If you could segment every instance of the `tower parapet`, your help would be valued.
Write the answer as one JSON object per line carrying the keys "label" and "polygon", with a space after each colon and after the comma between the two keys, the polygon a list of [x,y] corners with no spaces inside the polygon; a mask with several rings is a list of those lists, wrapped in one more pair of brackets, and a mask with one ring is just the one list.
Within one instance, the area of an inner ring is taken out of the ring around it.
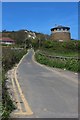
{"label": "tower parapet", "polygon": [[71,40],[70,29],[69,27],[65,27],[60,25],[51,29],[51,40],[62,41],[70,41]]}

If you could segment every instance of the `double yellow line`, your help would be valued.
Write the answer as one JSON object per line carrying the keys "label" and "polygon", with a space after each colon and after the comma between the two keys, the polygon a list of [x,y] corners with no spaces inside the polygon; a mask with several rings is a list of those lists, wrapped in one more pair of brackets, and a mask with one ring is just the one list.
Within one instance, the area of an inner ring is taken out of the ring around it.
{"label": "double yellow line", "polygon": [[[14,69],[14,73],[13,76],[11,78],[12,79],[13,90],[14,90],[15,97],[17,101],[17,107],[19,111],[17,112],[13,113],[17,115],[32,115],[33,113],[23,93],[22,90],[17,79],[17,74],[16,74],[17,69],[21,62],[22,62],[22,60],[25,56],[21,60],[17,67]],[[22,107],[21,107],[21,104],[19,100],[19,95],[21,99],[22,100],[25,108],[25,110],[26,112],[23,112]],[[13,76],[14,76],[14,79],[13,79]],[[17,84],[15,85],[15,83]],[[18,89],[18,92],[17,92]],[[15,81],[14,81],[15,80]]]}
{"label": "double yellow line", "polygon": [[21,114],[29,115],[32,115],[33,113],[30,107],[29,106],[29,105],[26,99],[25,98],[20,86],[18,81],[17,78],[16,73],[16,69],[14,75],[15,76],[15,80],[18,90],[20,94],[20,96],[24,104],[26,112],[22,112],[22,111],[18,113],[15,113],[18,114],[20,113]]}
{"label": "double yellow line", "polygon": [[11,77],[13,89],[16,101],[17,105],[17,109],[21,112],[22,112],[21,103],[20,105],[19,99],[16,88],[14,81],[13,76]]}

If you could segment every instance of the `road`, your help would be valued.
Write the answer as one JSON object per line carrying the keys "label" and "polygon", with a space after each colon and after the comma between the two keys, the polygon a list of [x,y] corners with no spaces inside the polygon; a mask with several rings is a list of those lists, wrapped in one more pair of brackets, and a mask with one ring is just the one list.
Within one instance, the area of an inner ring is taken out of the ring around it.
{"label": "road", "polygon": [[[27,102],[25,105],[28,106],[29,112],[31,108],[32,114],[33,115],[26,115],[26,117],[41,118],[65,118],[78,117],[78,79],[77,75],[72,72],[62,70],[58,69],[54,69],[43,66],[42,66],[38,64],[34,61],[33,56],[34,53],[32,49],[31,48],[28,53],[24,58],[20,64],[17,69],[17,79],[21,88],[23,96],[22,94],[23,100],[25,96],[25,98]],[[23,105],[23,102],[25,103],[25,99],[24,101],[21,101],[20,102],[22,106],[23,111],[25,112]],[[24,117],[24,114],[23,115]]]}

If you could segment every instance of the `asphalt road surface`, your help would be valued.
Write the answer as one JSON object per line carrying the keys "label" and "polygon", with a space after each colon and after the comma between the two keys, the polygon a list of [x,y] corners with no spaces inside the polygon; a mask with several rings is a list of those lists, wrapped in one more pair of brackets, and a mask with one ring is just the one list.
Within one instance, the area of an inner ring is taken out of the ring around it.
{"label": "asphalt road surface", "polygon": [[42,118],[77,118],[78,116],[78,79],[77,75],[72,72],[62,70],[53,68],[55,69],[49,68],[49,69],[43,66],[38,65],[32,58],[32,57],[34,53],[32,49],[28,51],[29,52],[22,61],[18,68],[17,73],[17,77],[22,90],[25,97],[28,102],[29,105],[33,113],[33,115],[27,117]]}

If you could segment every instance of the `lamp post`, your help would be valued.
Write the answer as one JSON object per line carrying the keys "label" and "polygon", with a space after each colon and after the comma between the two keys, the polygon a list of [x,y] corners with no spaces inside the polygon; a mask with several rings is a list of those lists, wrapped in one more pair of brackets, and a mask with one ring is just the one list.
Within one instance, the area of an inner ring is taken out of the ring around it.
{"label": "lamp post", "polygon": [[25,31],[25,51],[26,49],[26,42],[27,38],[26,35],[27,31]]}
{"label": "lamp post", "polygon": [[40,45],[41,43],[40,36],[38,40],[39,40],[39,48],[40,50]]}

